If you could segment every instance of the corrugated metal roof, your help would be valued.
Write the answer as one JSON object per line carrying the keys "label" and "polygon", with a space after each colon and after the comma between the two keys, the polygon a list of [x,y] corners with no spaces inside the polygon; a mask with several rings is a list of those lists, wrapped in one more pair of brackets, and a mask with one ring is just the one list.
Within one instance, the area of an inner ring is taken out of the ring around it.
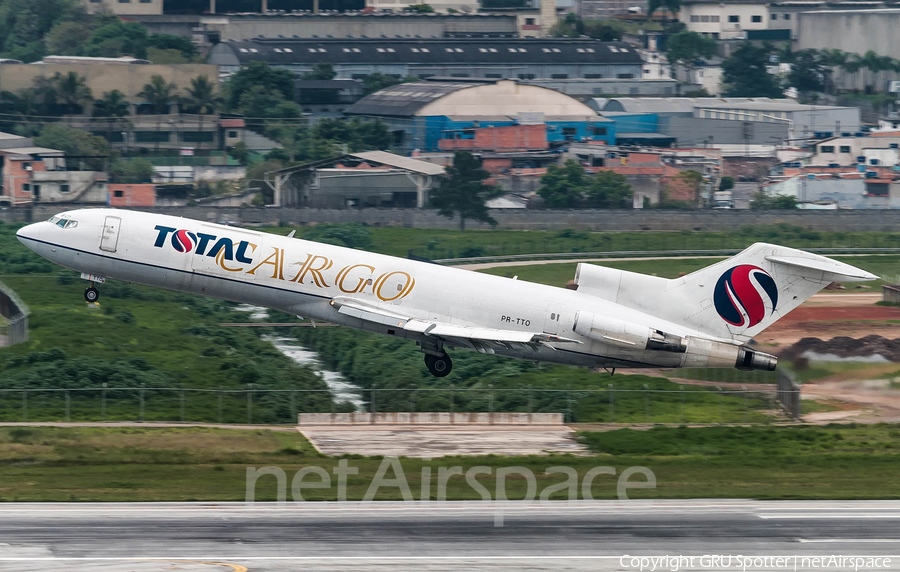
{"label": "corrugated metal roof", "polygon": [[344,112],[348,114],[365,115],[397,116],[404,117],[411,116],[422,107],[447,94],[459,90],[473,87],[479,84],[462,83],[423,82],[400,84],[383,89],[368,96],[358,101]]}
{"label": "corrugated metal roof", "polygon": [[252,40],[223,42],[214,47],[208,60],[212,64],[230,63],[233,57],[243,65],[253,61],[260,61],[273,65],[312,65],[322,62],[345,65],[360,64],[466,64],[499,65],[540,63],[595,64],[643,64],[642,59],[636,50],[624,42],[603,42],[591,39],[549,38],[443,38],[437,39],[409,38],[257,38]]}
{"label": "corrugated metal roof", "polygon": [[445,173],[444,167],[439,165],[407,157],[400,156],[395,154],[383,151],[370,151],[366,152],[354,153],[348,155],[368,162],[374,162],[426,175],[441,175]]}

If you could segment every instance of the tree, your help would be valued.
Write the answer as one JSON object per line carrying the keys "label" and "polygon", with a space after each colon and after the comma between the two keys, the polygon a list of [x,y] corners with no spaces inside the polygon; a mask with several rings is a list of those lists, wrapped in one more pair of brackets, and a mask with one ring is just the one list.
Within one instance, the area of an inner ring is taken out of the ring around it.
{"label": "tree", "polygon": [[622,30],[608,22],[588,20],[588,21],[583,20],[574,13],[569,13],[550,30],[550,35],[554,37],[567,37],[574,38],[586,36],[603,41],[617,41],[622,39]]}
{"label": "tree", "polygon": [[730,190],[734,188],[734,178],[729,176],[725,176],[720,179],[718,190],[721,191],[726,191]]}
{"label": "tree", "polygon": [[254,61],[232,74],[227,83],[227,110],[237,110],[241,105],[241,99],[244,93],[257,86],[261,86],[269,90],[274,90],[280,92],[283,99],[292,101],[294,97],[294,86],[295,74],[289,70],[273,68],[262,62]]}
{"label": "tree", "polygon": [[151,107],[153,114],[168,114],[170,105],[174,100],[177,87],[174,83],[169,83],[160,75],[153,75],[150,82],[144,86],[142,90],[136,94],[146,101]]}
{"label": "tree", "polygon": [[191,79],[191,87],[187,90],[187,94],[183,99],[186,109],[191,113],[199,114],[198,130],[198,146],[203,147],[199,135],[203,130],[204,114],[215,114],[222,102],[221,96],[216,93],[216,87],[205,74]]}
{"label": "tree", "polygon": [[338,118],[323,118],[313,127],[311,135],[314,138],[335,141],[341,143],[348,144],[348,150],[352,152],[377,149],[386,149],[390,147],[392,138],[386,124],[380,120],[368,121],[355,117],[349,120]]}
{"label": "tree", "polygon": [[668,38],[666,45],[667,56],[670,63],[677,63],[685,68],[688,78],[688,82],[692,82],[692,73],[696,60],[703,58],[711,58],[716,52],[716,43],[713,39],[695,32],[684,30]]}
{"label": "tree", "polygon": [[768,73],[767,66],[771,49],[767,47],[757,47],[749,42],[745,42],[733,52],[731,56],[722,63],[723,74],[724,95],[730,97],[768,97],[775,98],[782,97],[782,90],[776,77]]}
{"label": "tree", "polygon": [[826,75],[824,66],[821,62],[816,50],[808,49],[794,53],[791,70],[788,76],[788,81],[791,87],[795,88],[801,92],[817,92],[824,91]]}
{"label": "tree", "polygon": [[152,34],[147,37],[147,47],[159,50],[177,50],[186,62],[192,62],[199,54],[197,48],[189,37],[166,34]]}
{"label": "tree", "polygon": [[78,22],[60,22],[50,30],[44,39],[47,52],[52,55],[78,55],[81,51],[91,35],[91,29],[87,24]]}
{"label": "tree", "polygon": [[438,214],[452,219],[457,213],[460,220],[460,230],[465,230],[465,220],[477,220],[494,226],[498,223],[490,216],[486,201],[503,193],[482,182],[491,175],[486,170],[482,169],[479,160],[469,152],[457,151],[454,155],[453,165],[447,168],[447,175],[441,179],[440,186],[431,194],[430,205],[438,209]]}
{"label": "tree", "polygon": [[237,109],[249,118],[296,118],[301,117],[302,113],[300,106],[292,101],[286,101],[281,92],[261,85],[257,85],[243,92]]}
{"label": "tree", "polygon": [[600,208],[632,208],[633,190],[626,177],[611,170],[601,170],[591,179],[585,193],[589,206]]}
{"label": "tree", "polygon": [[84,106],[89,105],[93,100],[92,92],[87,85],[86,78],[70,71],[65,74],[57,73],[53,76],[52,81],[54,85],[56,95],[57,103],[65,113],[82,113]]}
{"label": "tree", "polygon": [[146,28],[137,22],[126,22],[114,16],[109,22],[95,30],[88,40],[84,51],[86,55],[96,57],[118,57],[124,55],[131,55],[136,58],[143,59],[147,57],[147,46],[148,38]]}
{"label": "tree", "polygon": [[332,64],[323,62],[321,62],[314,65],[312,70],[304,73],[301,77],[302,80],[331,80],[337,75]]}
{"label": "tree", "polygon": [[103,98],[99,99],[94,102],[93,117],[98,118],[110,118],[106,123],[107,133],[107,140],[111,140],[111,134],[114,128],[118,131],[127,125],[129,121],[122,119],[130,114],[130,104],[125,98],[124,94],[118,90],[113,90],[104,93]]}
{"label": "tree", "polygon": [[74,0],[3,0],[0,4],[0,57],[18,59],[28,62],[36,61],[48,54],[46,44],[52,30],[61,23],[83,24],[87,22],[87,16],[81,2]]}
{"label": "tree", "polygon": [[242,165],[246,167],[249,163],[250,152],[247,146],[243,141],[238,141],[228,152],[228,154]]}
{"label": "tree", "polygon": [[673,18],[679,12],[681,4],[681,0],[649,0],[648,7],[647,20],[650,20],[655,12],[659,10],[663,10],[669,14]]}
{"label": "tree", "polygon": [[751,210],[789,210],[796,209],[798,205],[798,201],[796,197],[788,195],[771,195],[761,192],[757,192],[752,195],[750,205]]}
{"label": "tree", "polygon": [[109,174],[113,183],[141,183],[150,182],[154,173],[153,164],[144,159],[136,158],[138,159],[125,160],[119,159],[113,162],[109,169]]}
{"label": "tree", "polygon": [[108,157],[110,153],[108,142],[102,137],[96,136],[80,129],[73,129],[67,128],[57,123],[45,125],[34,141],[37,146],[60,150],[64,152],[66,156],[97,157],[96,159],[83,160],[91,170],[103,170],[104,157]]}
{"label": "tree", "polygon": [[588,184],[584,167],[575,161],[570,159],[565,162],[564,166],[550,165],[546,173],[541,179],[542,186],[537,193],[544,199],[547,206],[551,208],[572,208],[578,205],[583,199]]}

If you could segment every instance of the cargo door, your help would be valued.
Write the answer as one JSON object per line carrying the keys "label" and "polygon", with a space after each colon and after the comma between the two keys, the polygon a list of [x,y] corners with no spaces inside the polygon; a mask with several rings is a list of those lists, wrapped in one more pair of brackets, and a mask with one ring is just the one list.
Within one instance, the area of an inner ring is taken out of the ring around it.
{"label": "cargo door", "polygon": [[558,304],[552,303],[547,306],[545,313],[545,316],[543,330],[544,333],[549,334],[556,335],[558,332],[560,317],[562,306]]}
{"label": "cargo door", "polygon": [[121,223],[120,217],[106,216],[104,225],[101,236],[100,247],[101,250],[109,252],[116,252]]}

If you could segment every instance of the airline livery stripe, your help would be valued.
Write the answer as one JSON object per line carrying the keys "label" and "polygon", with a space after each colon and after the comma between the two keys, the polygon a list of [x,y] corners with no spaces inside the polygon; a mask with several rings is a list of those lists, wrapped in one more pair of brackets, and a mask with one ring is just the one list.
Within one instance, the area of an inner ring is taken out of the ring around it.
{"label": "airline livery stripe", "polygon": [[185,270],[119,258],[82,250],[67,246],[27,237],[20,237],[19,238],[33,242],[45,244],[49,246],[59,248],[116,261],[168,271],[172,271],[179,272],[184,274],[200,276],[206,278],[212,278],[216,279],[254,287],[280,291],[305,296],[324,299],[331,299],[331,296],[309,293],[246,281],[237,280],[230,278],[220,276],[205,274],[199,274],[189,270]]}

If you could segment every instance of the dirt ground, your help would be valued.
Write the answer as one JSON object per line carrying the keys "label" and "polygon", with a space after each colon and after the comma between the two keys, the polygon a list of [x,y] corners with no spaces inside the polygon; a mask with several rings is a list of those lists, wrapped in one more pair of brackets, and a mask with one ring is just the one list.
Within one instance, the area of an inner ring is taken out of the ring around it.
{"label": "dirt ground", "polygon": [[384,426],[370,427],[303,426],[300,431],[320,452],[330,455],[357,453],[369,455],[402,456],[421,458],[426,457],[434,458],[450,455],[523,455],[557,453],[587,454],[587,449],[575,440],[573,430],[564,426],[538,426],[518,428],[495,428],[484,426],[473,428],[436,427],[432,426],[418,428],[407,425]]}
{"label": "dirt ground", "polygon": [[812,337],[827,339],[839,336],[858,338],[876,334],[891,339],[900,338],[900,308],[876,306],[873,304],[881,298],[876,294],[818,294],[754,338],[761,346],[766,347],[771,351],[791,345],[803,338]]}

